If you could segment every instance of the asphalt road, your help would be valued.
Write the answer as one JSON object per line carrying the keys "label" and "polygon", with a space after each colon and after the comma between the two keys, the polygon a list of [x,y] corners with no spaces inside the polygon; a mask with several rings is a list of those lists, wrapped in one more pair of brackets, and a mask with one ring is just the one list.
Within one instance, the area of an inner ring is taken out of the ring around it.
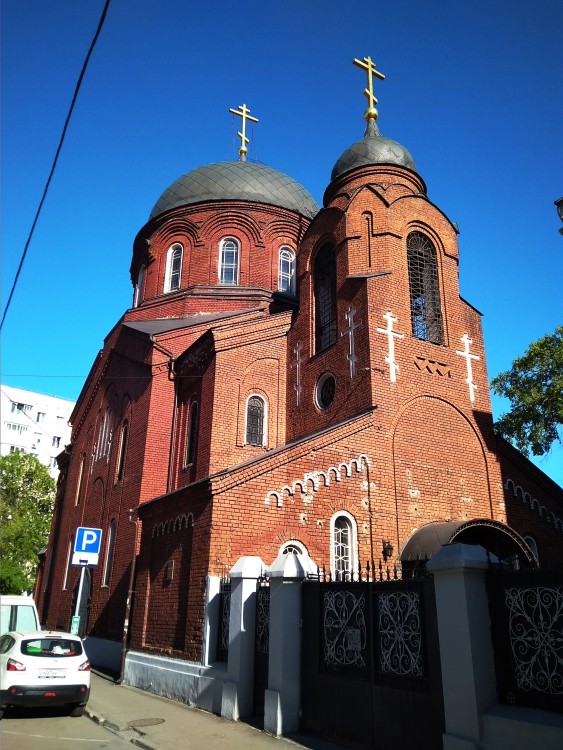
{"label": "asphalt road", "polygon": [[85,717],[73,718],[68,716],[68,712],[63,709],[8,709],[0,724],[0,750],[123,750],[131,748],[132,744]]}

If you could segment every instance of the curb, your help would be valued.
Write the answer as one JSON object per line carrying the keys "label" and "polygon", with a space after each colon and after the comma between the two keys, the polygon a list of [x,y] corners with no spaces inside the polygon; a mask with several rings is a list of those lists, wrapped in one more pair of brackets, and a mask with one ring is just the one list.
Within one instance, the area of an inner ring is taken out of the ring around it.
{"label": "curb", "polygon": [[86,706],[84,714],[87,718],[123,739],[138,747],[142,750],[159,750],[155,746],[145,741],[140,737],[141,733],[136,730],[131,728],[123,730],[101,715],[90,709]]}

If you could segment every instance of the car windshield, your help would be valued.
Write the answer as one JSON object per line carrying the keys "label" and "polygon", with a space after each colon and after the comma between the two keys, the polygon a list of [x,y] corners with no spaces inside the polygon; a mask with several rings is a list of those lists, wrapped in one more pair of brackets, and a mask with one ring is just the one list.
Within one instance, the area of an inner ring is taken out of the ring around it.
{"label": "car windshield", "polygon": [[57,657],[78,656],[82,654],[83,650],[81,642],[77,640],[69,638],[63,638],[45,637],[43,638],[28,640],[23,640],[21,644],[21,651],[23,655],[42,657]]}

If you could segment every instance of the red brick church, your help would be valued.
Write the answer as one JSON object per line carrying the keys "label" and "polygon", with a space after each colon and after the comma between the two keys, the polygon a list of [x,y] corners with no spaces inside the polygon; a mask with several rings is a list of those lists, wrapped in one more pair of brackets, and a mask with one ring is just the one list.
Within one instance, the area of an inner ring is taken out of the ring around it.
{"label": "red brick church", "polygon": [[480,313],[459,294],[457,228],[430,198],[408,149],[379,133],[371,85],[376,68],[369,58],[356,62],[368,74],[366,133],[336,160],[321,209],[302,185],[276,169],[246,160],[248,110],[243,104],[240,160],[201,166],[186,173],[164,191],[132,244],[133,303],[107,335],[72,413],[72,441],[60,458],[61,473],[51,535],[35,591],[44,624],[68,630],[76,605],[79,568],[71,565],[75,531],[81,525],[104,530],[99,565],[86,573],[81,602],[82,630],[115,664],[125,643],[132,651],[206,665],[215,658],[208,627],[213,592],[242,555],[257,555],[268,565],[282,552],[300,552],[337,577],[380,562],[406,568],[418,565],[451,540],[482,545],[501,558],[531,566],[560,565],[563,536],[563,491],[494,432]]}

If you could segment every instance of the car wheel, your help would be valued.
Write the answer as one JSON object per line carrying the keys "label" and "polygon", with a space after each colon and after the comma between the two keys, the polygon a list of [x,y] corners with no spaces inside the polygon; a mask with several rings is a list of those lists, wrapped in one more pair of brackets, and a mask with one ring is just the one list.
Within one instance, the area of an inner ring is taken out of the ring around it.
{"label": "car wheel", "polygon": [[84,715],[85,706],[83,705],[78,704],[73,706],[70,712],[70,716],[73,717],[79,717]]}
{"label": "car wheel", "polygon": [[3,717],[5,712],[5,708],[4,707],[0,707],[0,721]]}

